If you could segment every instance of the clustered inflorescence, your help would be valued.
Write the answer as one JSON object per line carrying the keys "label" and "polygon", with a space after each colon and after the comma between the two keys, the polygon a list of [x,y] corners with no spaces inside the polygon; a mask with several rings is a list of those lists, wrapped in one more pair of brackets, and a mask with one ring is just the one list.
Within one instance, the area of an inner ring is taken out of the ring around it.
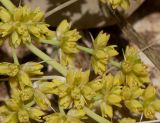
{"label": "clustered inflorescence", "polygon": [[[119,62],[113,61],[113,57],[117,56],[119,52],[115,51],[116,45],[107,45],[110,37],[110,35],[101,31],[93,42],[92,48],[88,48],[78,45],[78,41],[81,37],[79,33],[76,29],[72,30],[70,25],[65,19],[61,22],[55,32],[48,29],[49,25],[44,22],[44,13],[37,9],[32,11],[26,6],[22,7],[22,6],[17,7],[13,6],[11,11],[3,7],[0,7],[0,34],[2,42],[7,41],[10,45],[10,47],[14,49],[21,45],[28,47],[31,51],[64,75],[60,76],[53,75],[52,78],[46,78],[42,71],[43,65],[37,62],[30,61],[20,65],[15,55],[13,55],[14,63],[4,62],[0,62],[0,74],[9,84],[11,93],[10,98],[5,100],[3,105],[0,108],[0,114],[2,117],[2,123],[29,123],[33,121],[48,123],[85,123],[89,116],[98,122],[103,123],[111,123],[111,119],[115,119],[115,112],[119,112],[119,117],[115,120],[120,123],[135,123],[136,121],[133,117],[141,118],[142,113],[146,119],[155,119],[156,112],[160,112],[160,100],[156,94],[156,89],[152,84],[147,70],[147,66],[141,61],[136,48],[127,46],[124,55],[124,60]],[[38,49],[31,43],[35,40],[42,43],[54,45],[59,48],[59,60],[57,61],[51,58]],[[74,66],[74,56],[81,51],[91,54],[91,69],[85,70],[79,69]],[[128,0],[109,0],[113,7],[117,7],[119,5],[124,8],[127,8],[128,4]],[[92,72],[96,73],[94,79],[90,79],[90,73]],[[116,71],[110,72],[106,70],[112,67],[116,68]],[[122,111],[123,109],[130,113],[126,116],[124,115]],[[47,62],[46,58],[50,58],[52,60]],[[53,100],[58,103],[53,106]],[[33,77],[38,77],[38,79],[34,81]],[[55,67],[55,64],[61,67]]]}

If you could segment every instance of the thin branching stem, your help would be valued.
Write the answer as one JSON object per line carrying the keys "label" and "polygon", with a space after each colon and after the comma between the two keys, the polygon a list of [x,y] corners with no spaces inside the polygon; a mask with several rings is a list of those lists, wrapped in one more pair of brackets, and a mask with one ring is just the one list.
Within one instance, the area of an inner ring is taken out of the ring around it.
{"label": "thin branching stem", "polygon": [[104,118],[95,113],[87,107],[84,107],[84,111],[85,111],[87,115],[99,123],[111,123],[111,122]]}
{"label": "thin branching stem", "polygon": [[151,120],[153,121],[148,121],[136,122],[137,123],[159,123],[160,121],[160,120]]}
{"label": "thin branching stem", "polygon": [[14,48],[12,48],[12,52],[13,58],[15,64],[19,65],[19,61],[16,53],[16,49]]}
{"label": "thin branching stem", "polygon": [[66,76],[67,75],[67,71],[66,67],[63,66],[57,62],[49,56],[36,47],[31,43],[30,44],[26,44],[26,46],[30,51],[43,60],[50,65],[59,72],[63,75]]}
{"label": "thin branching stem", "polygon": [[60,10],[61,10],[66,7],[78,1],[79,0],[70,0],[62,4],[51,10],[45,14],[45,18],[49,17],[50,16]]}
{"label": "thin branching stem", "polygon": [[5,5],[5,9],[6,7],[12,14],[13,10],[17,7],[9,0],[0,0],[0,2],[1,2],[4,7]]}

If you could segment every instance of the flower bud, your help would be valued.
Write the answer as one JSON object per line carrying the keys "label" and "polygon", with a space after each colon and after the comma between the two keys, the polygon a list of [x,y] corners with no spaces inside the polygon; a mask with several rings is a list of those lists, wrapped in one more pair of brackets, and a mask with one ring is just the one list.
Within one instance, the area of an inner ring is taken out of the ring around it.
{"label": "flower bud", "polygon": [[36,22],[42,21],[44,18],[44,13],[38,8],[36,8],[33,12],[34,16],[32,20]]}
{"label": "flower bud", "polygon": [[86,102],[84,97],[81,96],[80,100],[74,100],[74,107],[77,109],[82,109],[85,105]]}
{"label": "flower bud", "polygon": [[125,101],[125,104],[128,109],[132,112],[136,113],[140,113],[143,109],[143,105],[137,100],[128,100],[130,101]]}
{"label": "flower bud", "polygon": [[32,82],[29,76],[28,75],[28,74],[21,70],[22,71],[19,71],[17,76],[21,87],[22,89],[26,86],[32,87]]}
{"label": "flower bud", "polygon": [[6,116],[4,120],[3,119],[3,123],[18,123],[17,115],[14,113],[9,114],[11,115]]}
{"label": "flower bud", "polygon": [[0,63],[0,75],[5,75],[12,76],[12,77],[16,75],[18,72],[18,66],[15,64],[8,63],[6,62],[2,62],[4,63]]}
{"label": "flower bud", "polygon": [[149,119],[154,119],[155,117],[155,113],[156,113],[155,109],[151,106],[147,106],[149,107],[144,108],[144,116]]}
{"label": "flower bud", "polygon": [[129,61],[126,61],[122,62],[122,70],[126,73],[127,73],[131,72],[132,68],[133,67],[131,62]]}
{"label": "flower bud", "polygon": [[21,106],[21,102],[17,99],[14,98],[10,99],[9,99],[5,101],[6,104],[8,108],[14,111],[18,111]]}
{"label": "flower bud", "polygon": [[0,25],[0,32],[2,36],[3,37],[4,37],[10,34],[12,30],[13,26],[11,24],[7,23],[4,23]]}
{"label": "flower bud", "polygon": [[160,100],[159,99],[155,99],[157,100],[153,101],[152,105],[156,111],[160,112]]}
{"label": "flower bud", "polygon": [[40,38],[40,32],[39,28],[35,25],[33,27],[33,25],[29,27],[29,32],[35,36],[35,37]]}
{"label": "flower bud", "polygon": [[92,88],[88,87],[89,86],[84,86],[82,90],[83,95],[87,100],[91,100],[95,95],[95,93]]}
{"label": "flower bud", "polygon": [[108,117],[108,115],[111,119],[113,116],[113,110],[112,106],[108,105],[104,102],[100,105],[101,112],[103,117]]}
{"label": "flower bud", "polygon": [[25,88],[21,91],[20,97],[21,96],[22,101],[26,101],[30,100],[33,96],[33,89],[29,87]]}
{"label": "flower bud", "polygon": [[136,123],[136,120],[129,118],[125,118],[121,119],[119,123]]}
{"label": "flower bud", "polygon": [[60,97],[59,104],[60,106],[65,109],[68,109],[72,102],[71,97],[70,96],[66,96],[61,98]]}
{"label": "flower bud", "polygon": [[152,86],[148,86],[145,90],[143,96],[145,100],[149,100],[155,98],[156,94],[156,89]]}
{"label": "flower bud", "polygon": [[121,4],[120,5],[124,10],[128,10],[130,5],[129,0],[122,0]]}
{"label": "flower bud", "polygon": [[0,9],[0,18],[2,22],[9,22],[11,20],[11,16],[8,10],[1,6]]}
{"label": "flower bud", "polygon": [[17,9],[17,6],[14,10],[14,12],[13,17],[14,21],[20,21],[22,18],[22,13],[23,15],[22,11],[22,7],[18,7]]}
{"label": "flower bud", "polygon": [[26,72],[29,76],[40,75],[44,74],[42,73],[44,72],[41,72],[41,70],[43,67],[44,66],[40,64],[35,62],[28,62],[22,65],[22,70]]}
{"label": "flower bud", "polygon": [[73,89],[71,93],[71,97],[74,99],[80,99],[81,95],[80,89],[77,87]]}
{"label": "flower bud", "polygon": [[21,40],[17,32],[15,32],[17,31],[13,32],[11,36],[12,42],[12,44],[15,48],[19,46],[21,42]]}
{"label": "flower bud", "polygon": [[39,109],[37,108],[29,108],[28,110],[29,116],[30,118],[36,121],[40,122],[44,121],[41,119],[41,116],[45,115],[45,113]]}
{"label": "flower bud", "polygon": [[110,37],[110,35],[105,33],[102,32],[104,31],[101,31],[96,38],[93,44],[95,49],[101,49],[101,48],[106,46]]}
{"label": "flower bud", "polygon": [[68,20],[64,20],[58,25],[60,26],[58,26],[56,31],[58,36],[61,35],[66,32],[69,31],[70,27],[71,29],[71,24],[66,21]]}
{"label": "flower bud", "polygon": [[28,112],[24,109],[20,109],[22,110],[19,110],[18,115],[18,120],[22,123],[28,123],[29,121],[29,116]]}
{"label": "flower bud", "polygon": [[133,67],[133,71],[138,75],[143,75],[141,76],[146,75],[149,74],[147,72],[146,65],[139,63],[137,65],[136,63]]}
{"label": "flower bud", "polygon": [[118,95],[112,94],[107,97],[107,102],[108,100],[109,104],[114,105],[119,104],[121,101],[121,97]]}
{"label": "flower bud", "polygon": [[26,33],[27,32],[28,32],[27,26],[24,24],[20,24],[17,28],[17,30],[18,34],[22,35]]}
{"label": "flower bud", "polygon": [[37,89],[36,89],[34,93],[34,99],[38,106],[42,108],[44,110],[48,109],[51,105],[50,101],[49,100],[46,95],[41,92]]}

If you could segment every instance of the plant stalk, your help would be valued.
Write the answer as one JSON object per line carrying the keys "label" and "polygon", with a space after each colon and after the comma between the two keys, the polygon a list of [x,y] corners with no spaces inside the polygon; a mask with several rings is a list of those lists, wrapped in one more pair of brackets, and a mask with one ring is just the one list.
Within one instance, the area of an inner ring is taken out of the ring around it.
{"label": "plant stalk", "polygon": [[109,62],[110,64],[119,68],[121,68],[121,63],[113,60],[112,58]]}
{"label": "plant stalk", "polygon": [[12,14],[13,11],[16,7],[10,0],[0,0],[0,1],[3,5],[6,9],[7,8]]}
{"label": "plant stalk", "polygon": [[39,41],[45,44],[48,44],[56,46],[59,46],[59,40],[58,42],[56,38],[51,39],[53,40],[41,40]]}
{"label": "plant stalk", "polygon": [[[51,40],[39,40],[43,43],[48,44],[55,46],[59,46],[59,40],[58,42],[56,38],[55,38]],[[93,54],[93,49],[85,47],[79,45],[77,46],[79,50],[86,52],[86,53]]]}
{"label": "plant stalk", "polygon": [[14,48],[12,48],[12,52],[13,58],[15,64],[19,65],[19,61],[16,53],[16,49]]}
{"label": "plant stalk", "polygon": [[93,54],[93,49],[85,47],[79,45],[77,46],[79,50],[86,52],[90,54]]}
{"label": "plant stalk", "polygon": [[59,72],[63,75],[66,76],[67,75],[67,71],[66,67],[63,66],[51,58],[46,54],[40,50],[31,43],[30,44],[26,44],[26,46],[30,51],[43,60],[50,65]]}
{"label": "plant stalk", "polygon": [[104,118],[98,115],[89,109],[90,108],[84,107],[84,111],[85,111],[87,115],[99,123],[111,123],[111,122]]}

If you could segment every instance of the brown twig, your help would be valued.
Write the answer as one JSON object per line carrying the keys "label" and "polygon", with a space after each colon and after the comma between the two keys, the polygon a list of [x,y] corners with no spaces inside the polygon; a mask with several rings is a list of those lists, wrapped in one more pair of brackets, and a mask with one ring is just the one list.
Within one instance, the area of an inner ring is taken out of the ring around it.
{"label": "brown twig", "polygon": [[[103,4],[101,7],[102,9],[103,7],[102,12],[105,13],[106,10],[108,14],[108,10],[109,11],[112,18],[113,19],[114,19],[119,28],[122,30],[123,34],[128,41],[136,45],[141,49],[143,49],[143,48],[148,46],[148,41],[146,40],[135,31],[130,23],[128,22],[127,21],[117,10],[112,9],[112,7],[111,6],[107,4]],[[144,50],[145,55],[149,58],[156,67],[160,70],[160,57],[156,56],[156,54],[153,48],[151,47],[148,48]],[[104,13],[104,18],[106,15]]]}

